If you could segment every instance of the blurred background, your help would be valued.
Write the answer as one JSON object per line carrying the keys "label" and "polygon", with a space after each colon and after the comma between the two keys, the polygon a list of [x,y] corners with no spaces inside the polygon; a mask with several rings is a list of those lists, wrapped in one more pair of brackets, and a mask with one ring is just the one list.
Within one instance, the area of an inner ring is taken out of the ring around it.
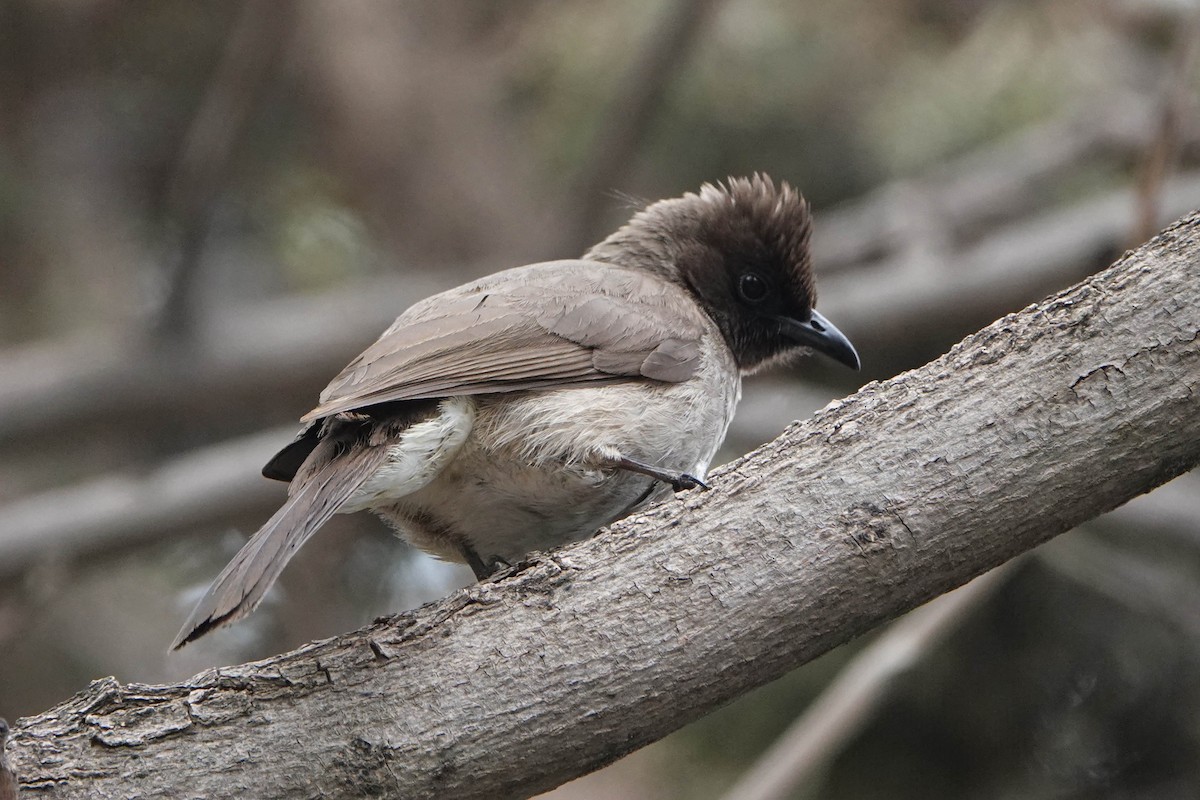
{"label": "blurred background", "polygon": [[[820,307],[859,347],[865,371],[852,376],[817,363],[751,380],[721,461],[733,458],[862,383],[921,365],[982,325],[1082,279],[1200,202],[1200,10],[1182,0],[723,0],[523,0],[431,3],[0,0],[0,716],[42,712],[102,675],[143,682],[175,681],[207,667],[263,657],[428,601],[470,581],[470,573],[410,551],[369,514],[336,518],[292,563],[263,609],[250,619],[168,657],[167,646],[198,595],[284,495],[258,468],[292,436],[324,383],[414,300],[486,273],[535,260],[575,256],[627,218],[638,204],[758,169],[799,186],[813,203]],[[1200,781],[1200,481],[1192,474],[1022,559],[958,603],[848,645],[606,769],[554,791],[554,799],[769,797],[739,783],[794,720],[819,743],[804,756],[783,753],[785,798],[1195,798]],[[815,700],[832,683],[850,706]],[[898,662],[886,653],[899,642],[911,654]]]}

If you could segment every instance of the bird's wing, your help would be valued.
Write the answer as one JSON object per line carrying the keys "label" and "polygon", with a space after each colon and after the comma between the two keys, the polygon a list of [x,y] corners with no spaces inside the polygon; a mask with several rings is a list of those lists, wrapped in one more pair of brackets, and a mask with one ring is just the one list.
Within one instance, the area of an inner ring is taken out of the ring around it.
{"label": "bird's wing", "polygon": [[430,298],[410,308],[371,346],[354,360],[321,392],[320,405],[303,418],[307,421],[391,401],[551,388],[570,384],[638,378],[680,383],[692,376],[700,364],[700,341],[705,329],[703,314],[683,289],[657,277],[596,262],[557,261],[509,270]]}

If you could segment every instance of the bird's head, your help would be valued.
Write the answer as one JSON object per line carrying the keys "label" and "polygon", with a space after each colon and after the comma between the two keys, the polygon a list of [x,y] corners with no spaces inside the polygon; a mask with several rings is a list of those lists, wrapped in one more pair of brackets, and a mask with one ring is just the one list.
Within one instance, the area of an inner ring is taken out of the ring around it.
{"label": "bird's head", "polygon": [[628,224],[591,250],[587,257],[651,269],[685,285],[721,330],[740,368],[747,373],[795,352],[816,351],[854,369],[860,368],[857,353],[844,335],[815,309],[816,296],[810,256],[811,215],[806,200],[785,182],[776,187],[769,177],[757,174],[750,178],[731,178],[722,185],[705,184],[699,192],[654,203],[636,214]]}

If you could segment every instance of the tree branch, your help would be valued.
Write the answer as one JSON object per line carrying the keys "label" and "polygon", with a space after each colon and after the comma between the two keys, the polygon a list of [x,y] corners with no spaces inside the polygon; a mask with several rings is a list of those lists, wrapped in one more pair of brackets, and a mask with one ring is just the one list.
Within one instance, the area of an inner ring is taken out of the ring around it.
{"label": "tree branch", "polygon": [[1200,461],[1200,213],[1194,213],[1098,276],[986,328],[919,370],[865,388],[713,476],[714,491],[669,501],[586,542],[533,559],[504,580],[470,587],[428,606],[265,661],[203,673],[177,686],[144,686],[103,680],[51,711],[18,723],[8,753],[24,792],[37,797],[357,797],[368,795],[470,798],[532,794],[611,762],[855,636],[1190,468]]}
{"label": "tree branch", "polygon": [[256,394],[287,396],[287,388],[301,384],[319,388],[327,377],[344,365],[347,354],[365,346],[395,319],[397,310],[446,287],[432,276],[413,275],[324,293],[319,298],[291,297],[215,314],[192,339],[190,351],[152,346],[148,343],[92,337],[73,341],[35,344],[0,353],[0,445],[34,439],[42,447],[56,435],[74,435],[103,425],[143,425],[148,417],[162,418],[165,413],[199,415],[221,413]]}
{"label": "tree branch", "polygon": [[295,426],[287,426],[201,449],[166,462],[148,474],[110,475],[72,486],[50,490],[0,507],[0,580],[20,572],[47,555],[76,558],[111,553],[114,549],[133,544],[155,542],[255,511],[268,513],[284,500],[283,486],[277,482],[256,479],[262,464],[295,435]]}

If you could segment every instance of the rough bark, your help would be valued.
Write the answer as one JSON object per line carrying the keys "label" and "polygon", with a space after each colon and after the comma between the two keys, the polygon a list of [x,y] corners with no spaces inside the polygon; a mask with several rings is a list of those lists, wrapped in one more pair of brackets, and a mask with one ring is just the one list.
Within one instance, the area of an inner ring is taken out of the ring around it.
{"label": "rough bark", "polygon": [[612,761],[880,623],[1196,465],[1200,456],[1200,214],[1195,212],[1110,269],[1044,302],[1003,318],[921,369],[866,387],[713,476],[713,492],[683,495],[579,545],[534,559],[502,581],[470,587],[433,604],[265,661],[203,673],[175,686],[124,685],[104,679],[57,708],[18,723],[8,752],[26,797],[501,797],[533,794]]}

